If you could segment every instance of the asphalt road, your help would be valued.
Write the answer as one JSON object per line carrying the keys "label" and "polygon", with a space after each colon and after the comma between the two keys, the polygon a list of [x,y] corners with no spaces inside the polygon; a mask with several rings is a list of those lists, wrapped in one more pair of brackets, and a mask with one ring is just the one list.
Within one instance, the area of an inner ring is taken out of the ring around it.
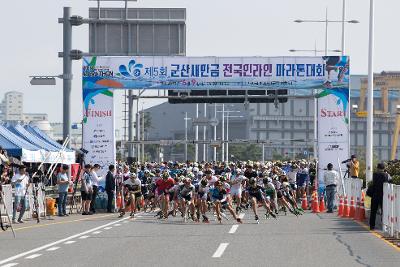
{"label": "asphalt road", "polygon": [[0,233],[0,266],[178,266],[400,266],[400,250],[390,246],[357,223],[351,220],[341,219],[332,214],[306,214],[297,218],[291,215],[281,216],[277,219],[263,219],[257,225],[250,211],[245,211],[243,224],[238,225],[231,219],[220,224],[212,220],[210,224],[188,222],[184,224],[180,218],[172,218],[167,221],[154,219],[153,214],[142,214],[133,220],[128,218],[119,219],[114,215],[75,216],[66,218],[58,218],[54,221],[44,221],[37,225],[32,222],[22,225],[17,225],[17,236],[15,240],[9,231]]}

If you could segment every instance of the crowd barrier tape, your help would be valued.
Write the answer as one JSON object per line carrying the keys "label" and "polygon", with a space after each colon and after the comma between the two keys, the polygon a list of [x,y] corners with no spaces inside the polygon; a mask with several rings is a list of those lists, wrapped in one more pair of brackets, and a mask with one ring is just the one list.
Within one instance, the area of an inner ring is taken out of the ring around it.
{"label": "crowd barrier tape", "polygon": [[383,188],[383,194],[382,215],[382,219],[383,229],[384,233],[392,237],[399,238],[400,234],[400,185],[396,185],[387,183],[384,183]]}

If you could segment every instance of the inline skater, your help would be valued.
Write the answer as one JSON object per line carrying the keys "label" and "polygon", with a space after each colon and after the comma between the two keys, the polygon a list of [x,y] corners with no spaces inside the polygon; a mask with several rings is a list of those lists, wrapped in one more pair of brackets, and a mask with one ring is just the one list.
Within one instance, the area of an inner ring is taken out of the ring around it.
{"label": "inline skater", "polygon": [[142,196],[141,189],[141,182],[139,178],[138,179],[135,173],[131,173],[130,177],[131,178],[123,182],[125,189],[125,193],[126,205],[124,210],[123,208],[119,216],[119,217],[123,217],[125,214],[126,210],[130,205],[130,207],[131,212],[129,216],[133,218],[136,211],[137,206],[140,201]]}

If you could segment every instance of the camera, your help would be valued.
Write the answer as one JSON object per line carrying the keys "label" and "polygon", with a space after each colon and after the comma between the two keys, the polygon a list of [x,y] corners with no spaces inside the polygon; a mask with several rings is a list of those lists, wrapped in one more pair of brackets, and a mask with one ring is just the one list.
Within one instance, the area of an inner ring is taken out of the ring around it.
{"label": "camera", "polygon": [[345,164],[351,161],[351,159],[349,159],[342,161],[341,164]]}

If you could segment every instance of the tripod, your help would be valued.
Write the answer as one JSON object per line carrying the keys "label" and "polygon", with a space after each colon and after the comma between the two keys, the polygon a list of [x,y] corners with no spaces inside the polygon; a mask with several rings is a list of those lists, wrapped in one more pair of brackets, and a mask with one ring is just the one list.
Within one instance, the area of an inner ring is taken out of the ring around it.
{"label": "tripod", "polygon": [[[4,231],[5,231],[9,228],[11,228],[14,238],[16,237],[12,224],[7,208],[7,206],[4,199],[4,193],[3,193],[1,185],[0,186],[0,228]],[[3,208],[4,208],[6,219],[7,217],[7,222],[5,225],[3,222],[2,208]],[[3,207],[2,206],[3,204]]]}

